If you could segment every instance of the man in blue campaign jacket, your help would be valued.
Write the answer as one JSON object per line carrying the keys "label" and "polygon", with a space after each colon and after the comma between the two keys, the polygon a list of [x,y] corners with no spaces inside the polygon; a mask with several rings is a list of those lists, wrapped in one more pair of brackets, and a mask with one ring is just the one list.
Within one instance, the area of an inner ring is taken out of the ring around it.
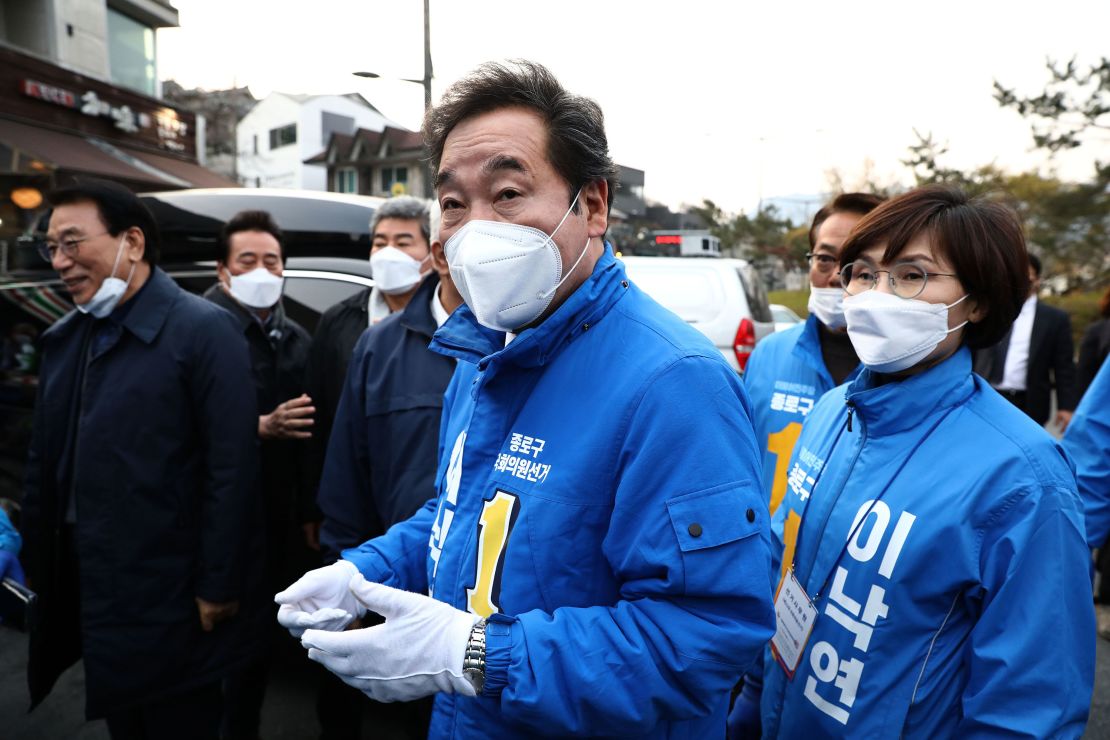
{"label": "man in blue campaign jacket", "polygon": [[1084,502],[1087,542],[1091,548],[1103,547],[1110,535],[1110,360],[1106,360],[1084,395],[1062,440],[1062,445],[1075,464],[1079,493]]}
{"label": "man in blue campaign jacket", "polygon": [[842,290],[838,272],[839,249],[856,223],[882,201],[881,196],[865,193],[844,193],[817,211],[809,231],[810,251],[808,255],[810,285],[809,316],[803,324],[768,336],[757,345],[745,371],[744,380],[751,399],[757,442],[762,448],[763,488],[773,514],[781,501],[789,482],[796,482],[797,473],[788,469],[787,464],[804,422],[817,400],[831,388],[855,376],[860,363],[846,333],[842,305]]}
{"label": "man in blue campaign jacket", "polygon": [[465,303],[437,333],[432,348],[460,361],[445,398],[436,500],[383,536],[344,553],[341,562],[312,572],[277,597],[280,621],[296,634],[308,627],[338,628],[367,608],[387,617],[382,626],[343,632],[308,629],[301,638],[311,657],[377,699],[407,699],[438,692],[429,737],[533,737],[541,735],[634,735],[646,737],[710,737],[723,734],[729,690],[773,631],[766,524],[746,395],[738,378],[707,340],[633,286],[603,240],[614,172],[596,104],[569,93],[541,66],[521,61],[511,66],[488,64],[450,88],[424,125],[437,175],[446,256]]}
{"label": "man in blue campaign jacket", "polygon": [[877,383],[878,375],[865,369],[854,381],[825,395],[809,416],[792,458],[806,472],[806,485],[789,489],[772,525],[778,576],[794,564],[794,574],[819,613],[792,680],[768,652],[762,700],[764,737],[975,737],[984,736],[1071,737],[1080,735],[1088,712],[1094,669],[1094,631],[1081,508],[1066,457],[1042,430],[971,372],[971,352],[965,347],[935,367],[899,382]]}

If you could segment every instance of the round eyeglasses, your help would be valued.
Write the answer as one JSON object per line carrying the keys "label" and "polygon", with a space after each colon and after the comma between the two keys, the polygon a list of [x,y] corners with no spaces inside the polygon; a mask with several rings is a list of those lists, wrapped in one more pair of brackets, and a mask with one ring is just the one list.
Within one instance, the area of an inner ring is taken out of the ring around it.
{"label": "round eyeglasses", "polygon": [[46,261],[52,263],[56,252],[61,251],[63,255],[70,259],[74,258],[81,243],[90,239],[102,236],[110,232],[105,231],[100,234],[77,237],[69,237],[57,242],[49,240],[45,240],[37,241],[35,245],[40,256]]}
{"label": "round eyeglasses", "polygon": [[879,279],[879,273],[886,273],[892,292],[897,296],[904,299],[915,298],[922,293],[929,277],[956,277],[956,274],[928,272],[920,265],[913,263],[900,263],[887,270],[876,269],[873,265],[865,262],[852,262],[842,267],[839,273],[846,293],[856,295],[876,287]]}

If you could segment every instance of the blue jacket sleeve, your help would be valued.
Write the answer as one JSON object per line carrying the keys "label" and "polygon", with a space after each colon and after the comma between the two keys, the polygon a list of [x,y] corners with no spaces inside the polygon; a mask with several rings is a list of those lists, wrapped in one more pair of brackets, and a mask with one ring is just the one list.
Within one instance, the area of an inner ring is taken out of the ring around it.
{"label": "blue jacket sleeve", "polygon": [[369,359],[368,332],[364,332],[357,344],[351,360],[331,431],[317,495],[317,504],[323,515],[320,534],[321,551],[326,562],[337,559],[341,551],[359,544],[383,530],[374,505],[365,416],[365,371]]}
{"label": "blue jacket sleeve", "polygon": [[[367,579],[418,593],[426,593],[428,589],[427,576],[428,545],[438,506],[438,497],[428,501],[413,517],[390,528],[387,534],[342,552],[343,558],[355,564]],[[459,387],[468,387],[459,378],[468,372],[473,373],[473,366],[468,363],[460,363],[446,390],[440,424],[438,448],[441,464],[444,458],[446,431]],[[441,469],[437,481],[443,475]]]}
{"label": "blue jacket sleeve", "polygon": [[[1084,537],[1082,515],[1075,491],[1047,485],[1044,489],[1015,491],[996,509],[1000,512],[984,532],[980,554],[981,586],[978,593],[969,594],[981,610],[970,637],[967,655],[968,679],[962,702],[964,717],[955,735],[962,738],[997,737],[1079,737],[1086,723],[1094,680],[1096,636],[1088,574],[1089,556]],[[1034,587],[1038,595],[1029,596]]]}
{"label": "blue jacket sleeve", "polygon": [[437,509],[438,499],[431,499],[409,519],[390,528],[386,534],[363,543],[357,547],[342,551],[342,558],[353,563],[366,578],[392,587],[425,594],[428,590],[427,569],[428,544]]}
{"label": "blue jacket sleeve", "polygon": [[1084,505],[1087,543],[1090,548],[1103,547],[1110,533],[1110,359],[1108,357],[1085,394],[1068,427],[1061,443],[1075,465],[1079,493]]}
{"label": "blue jacket sleeve", "polygon": [[768,514],[760,492],[760,472],[746,394],[737,376],[721,362],[687,356],[645,380],[642,401],[628,411],[627,427],[613,474],[617,482],[612,516],[602,550],[621,586],[614,605],[556,609],[551,614],[534,611],[495,620],[487,650],[486,695],[498,695],[505,714],[546,734],[642,734],[662,721],[703,717],[722,707],[734,684],[772,633],[774,621],[769,583]]}

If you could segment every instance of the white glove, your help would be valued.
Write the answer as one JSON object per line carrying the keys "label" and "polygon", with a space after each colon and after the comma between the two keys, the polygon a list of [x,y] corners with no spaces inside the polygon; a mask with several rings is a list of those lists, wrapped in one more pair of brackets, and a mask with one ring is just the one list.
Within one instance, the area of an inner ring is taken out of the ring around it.
{"label": "white glove", "polygon": [[442,692],[476,696],[475,688],[462,672],[465,649],[473,626],[481,618],[425,596],[366,581],[360,574],[350,579],[350,591],[367,608],[386,617],[383,624],[345,632],[305,631],[301,644],[308,649],[308,657],[322,664],[348,684],[380,702],[407,701]]}
{"label": "white glove", "polygon": [[275,602],[281,605],[276,620],[295,637],[300,638],[304,631],[310,628],[334,631],[341,631],[357,617],[361,617],[366,610],[348,589],[352,576],[360,574],[353,563],[341,559],[330,565],[309,571],[285,590],[275,595]]}

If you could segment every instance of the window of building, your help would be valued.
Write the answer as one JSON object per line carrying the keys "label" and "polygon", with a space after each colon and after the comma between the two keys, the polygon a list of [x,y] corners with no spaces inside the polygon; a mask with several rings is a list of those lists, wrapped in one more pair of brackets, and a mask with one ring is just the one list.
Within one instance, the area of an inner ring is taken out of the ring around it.
{"label": "window of building", "polygon": [[271,150],[296,143],[297,139],[297,126],[295,122],[287,125],[269,130],[269,142]]}
{"label": "window of building", "polygon": [[383,167],[381,170],[381,191],[386,193],[390,192],[395,184],[401,184],[407,187],[407,167]]}
{"label": "window of building", "polygon": [[154,97],[157,92],[155,37],[154,29],[139,22],[111,8],[108,8],[108,40],[110,73],[112,82]]}
{"label": "window of building", "polygon": [[336,191],[342,193],[358,193],[358,180],[357,171],[353,168],[345,168],[337,171],[336,176]]}
{"label": "window of building", "polygon": [[254,134],[252,137],[252,152],[255,156],[259,153],[258,148],[258,134]]}

